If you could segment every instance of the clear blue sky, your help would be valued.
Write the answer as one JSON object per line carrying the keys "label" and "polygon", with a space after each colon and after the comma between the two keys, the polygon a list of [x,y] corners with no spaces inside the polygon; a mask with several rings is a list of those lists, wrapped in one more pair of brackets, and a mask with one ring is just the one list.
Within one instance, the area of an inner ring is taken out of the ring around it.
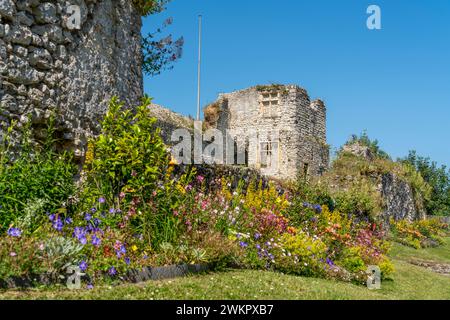
{"label": "clear blue sky", "polygon": [[[275,83],[298,84],[306,89],[312,98],[322,98],[328,107],[328,142],[335,148],[341,146],[352,133],[360,133],[366,128],[371,137],[378,139],[382,147],[394,157],[405,156],[410,149],[415,149],[422,155],[429,156],[441,164],[450,165],[450,0],[375,0],[371,1],[357,0],[336,1],[332,0],[173,0],[165,12],[145,19],[143,33],[152,31],[168,17],[174,17],[174,24],[166,30],[175,36],[185,36],[184,55],[173,69],[153,78],[145,77],[145,90],[158,103],[180,113],[194,115],[196,106],[197,56],[197,17],[200,12],[204,16],[202,91],[202,105],[214,101],[220,92],[227,92],[259,84]],[[380,5],[382,12],[382,30],[372,32],[366,28],[366,8],[372,4]]]}

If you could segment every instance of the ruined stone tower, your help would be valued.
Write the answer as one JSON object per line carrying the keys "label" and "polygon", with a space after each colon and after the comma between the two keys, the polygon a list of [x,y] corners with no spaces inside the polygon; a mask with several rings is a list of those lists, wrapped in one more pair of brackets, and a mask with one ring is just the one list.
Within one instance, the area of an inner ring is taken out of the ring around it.
{"label": "ruined stone tower", "polygon": [[[205,108],[205,120],[208,126],[224,132],[228,129],[232,131],[239,144],[245,143],[246,165],[260,170],[264,175],[284,179],[294,179],[299,175],[307,174],[312,175],[320,175],[327,169],[329,160],[329,149],[326,143],[326,109],[324,103],[320,100],[311,101],[306,91],[298,86],[294,85],[271,85],[269,86],[258,86],[226,94],[221,94],[216,102]],[[247,139],[256,133],[258,139]],[[243,137],[248,140],[243,142]]]}
{"label": "ruined stone tower", "polygon": [[[140,43],[141,16],[130,0],[0,0],[0,120],[3,126],[14,119],[23,124],[30,114],[35,136],[38,140],[51,112],[56,114],[57,128],[62,147],[72,149],[79,158],[83,157],[87,134],[97,133],[100,121],[112,96],[117,96],[129,105],[136,105],[143,93]],[[75,15],[79,7],[79,22]]]}

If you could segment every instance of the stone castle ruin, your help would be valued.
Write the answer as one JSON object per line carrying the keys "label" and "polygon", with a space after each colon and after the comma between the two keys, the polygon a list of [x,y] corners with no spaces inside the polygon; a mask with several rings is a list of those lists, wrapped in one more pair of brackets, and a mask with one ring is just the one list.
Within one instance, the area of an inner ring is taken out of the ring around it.
{"label": "stone castle ruin", "polygon": [[[14,120],[20,127],[30,120],[35,140],[43,139],[49,118],[54,115],[56,119],[56,129],[61,149],[71,149],[81,163],[84,157],[87,137],[99,133],[99,123],[106,110],[112,96],[116,96],[130,107],[138,105],[143,92],[141,44],[141,14],[130,0],[0,0],[0,126],[3,130]],[[244,154],[240,167],[253,169],[268,177],[284,179],[294,179],[299,175],[320,175],[327,170],[329,162],[329,151],[326,141],[326,108],[321,100],[311,101],[306,91],[295,85],[270,85],[255,87],[220,95],[218,99],[204,109],[205,115],[204,129],[214,129],[228,138],[229,130],[236,139],[232,149],[240,155]],[[415,218],[424,214],[414,209],[412,191],[410,186],[392,176],[385,175],[380,183],[380,192],[385,200],[387,216]],[[153,104],[151,108],[167,144],[171,143],[173,131],[180,128],[194,129],[194,120]]]}
{"label": "stone castle ruin", "polygon": [[0,0],[0,120],[3,127],[13,120],[18,121],[19,126],[31,119],[34,137],[38,139],[43,135],[44,128],[51,114],[55,114],[57,130],[63,148],[73,150],[78,159],[83,157],[86,145],[86,136],[97,133],[99,122],[105,112],[111,97],[115,95],[130,105],[136,105],[143,93],[140,40],[141,16],[130,0]]}
{"label": "stone castle ruin", "polygon": [[[299,175],[320,175],[328,168],[329,156],[329,149],[326,143],[326,109],[324,103],[320,100],[311,101],[306,91],[298,86],[294,85],[270,85],[266,86],[258,86],[226,94],[221,94],[217,101],[205,108],[205,116],[207,127],[215,128],[224,133],[228,129],[236,139],[237,147],[245,150],[245,165],[260,170],[264,175],[282,179],[294,179]],[[255,135],[254,139],[249,138]]]}

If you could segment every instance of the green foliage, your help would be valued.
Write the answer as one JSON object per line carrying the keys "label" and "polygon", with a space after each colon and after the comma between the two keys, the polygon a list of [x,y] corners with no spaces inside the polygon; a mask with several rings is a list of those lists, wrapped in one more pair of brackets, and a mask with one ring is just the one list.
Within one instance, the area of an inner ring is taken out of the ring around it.
{"label": "green foliage", "polygon": [[418,249],[425,248],[431,246],[437,246],[443,244],[443,238],[448,235],[449,229],[449,225],[440,221],[438,218],[432,218],[430,219],[411,222],[406,220],[398,221],[390,221],[392,235],[394,240],[402,244]]}
{"label": "green foliage", "polygon": [[73,179],[77,169],[68,153],[57,153],[52,150],[54,129],[52,119],[48,125],[46,141],[43,146],[33,146],[30,139],[31,131],[30,125],[24,126],[20,131],[23,138],[18,151],[15,143],[11,138],[15,123],[8,128],[0,147],[0,232],[4,232],[12,223],[27,216],[27,231],[33,232],[35,228],[39,226],[38,222],[44,218],[46,211],[53,211],[61,207],[75,193],[75,185]]}
{"label": "green foliage", "polygon": [[450,171],[444,166],[439,167],[437,163],[428,158],[417,155],[416,151],[410,151],[408,156],[399,160],[403,163],[412,167],[421,174],[426,183],[428,183],[431,188],[431,194],[425,200],[425,208],[428,214],[442,216],[446,216],[450,215]]}
{"label": "green foliage", "polygon": [[374,156],[383,159],[390,159],[390,155],[380,148],[378,140],[373,140],[368,136],[367,131],[364,131],[363,133],[359,135],[353,134],[346,144],[348,145],[355,144],[360,144],[360,145],[368,147]]}
{"label": "green foliage", "polygon": [[164,10],[165,6],[171,0],[133,0],[133,2],[140,11],[143,16],[145,16],[153,14],[158,13]]}
{"label": "green foliage", "polygon": [[299,232],[294,235],[290,234],[284,234],[280,242],[282,247],[286,252],[285,256],[281,255],[280,262],[276,264],[276,269],[286,273],[310,276],[318,276],[323,275],[323,272],[327,255],[327,245],[319,239],[316,239],[303,232]]}
{"label": "green foliage", "polygon": [[80,258],[81,252],[83,249],[83,245],[76,243],[74,239],[60,236],[56,236],[48,239],[43,243],[43,249],[40,254],[43,260],[45,258],[47,272],[54,273],[60,273],[64,272],[67,267],[78,263]]}
{"label": "green foliage", "polygon": [[380,205],[381,201],[380,195],[376,191],[373,186],[369,184],[365,181],[361,181],[360,183],[352,185],[352,187],[345,191],[339,191],[335,193],[336,210],[348,215],[353,215],[359,217],[366,217],[375,220],[377,216],[381,211]]}
{"label": "green foliage", "polygon": [[144,99],[142,105],[137,107],[136,112],[123,108],[123,103],[118,102],[117,98],[113,98],[104,119],[101,124],[102,130],[100,135],[94,140],[90,142],[90,148],[87,156],[85,169],[86,179],[85,191],[94,202],[100,197],[106,197],[109,203],[114,204],[118,199],[121,192],[126,193],[128,198],[136,196],[141,197],[144,202],[152,197],[152,192],[156,189],[158,181],[163,178],[170,160],[164,144],[159,134],[159,130],[155,125],[156,119],[151,117],[149,108],[150,100]]}
{"label": "green foliage", "polygon": [[123,108],[123,104],[115,98],[111,102],[110,107],[101,125],[102,129],[101,135],[90,143],[85,169],[85,181],[83,185],[82,204],[85,211],[93,207],[96,209],[96,217],[101,219],[100,213],[115,207],[128,215],[125,217],[114,215],[109,222],[105,220],[107,224],[115,227],[119,224],[133,229],[134,233],[143,235],[147,241],[157,247],[162,243],[175,241],[179,230],[176,220],[173,215],[173,209],[176,205],[180,192],[177,188],[178,184],[183,183],[187,178],[182,176],[178,182],[171,179],[169,170],[170,156],[155,124],[157,119],[150,117],[150,99],[144,99],[142,105],[137,107],[135,112]]}

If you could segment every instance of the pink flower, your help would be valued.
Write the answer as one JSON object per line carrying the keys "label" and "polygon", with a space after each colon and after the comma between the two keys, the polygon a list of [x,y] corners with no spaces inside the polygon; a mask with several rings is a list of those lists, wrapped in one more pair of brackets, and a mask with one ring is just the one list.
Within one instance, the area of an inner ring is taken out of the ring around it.
{"label": "pink flower", "polygon": [[200,184],[201,183],[204,181],[204,177],[200,175],[198,177],[197,175],[197,180]]}
{"label": "pink flower", "polygon": [[14,252],[10,252],[10,256],[13,257],[17,256],[18,255]]}

